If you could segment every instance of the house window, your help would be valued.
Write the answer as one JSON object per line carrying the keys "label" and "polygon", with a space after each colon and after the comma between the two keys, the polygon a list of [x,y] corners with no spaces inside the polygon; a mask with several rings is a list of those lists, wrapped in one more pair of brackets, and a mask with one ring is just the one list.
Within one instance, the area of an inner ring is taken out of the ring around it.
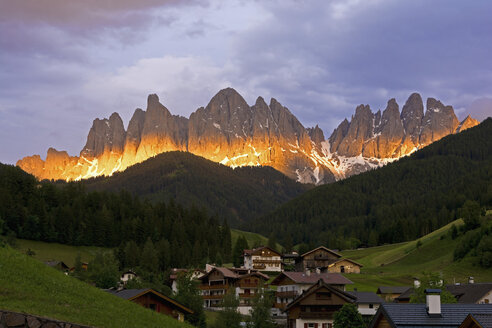
{"label": "house window", "polygon": [[323,323],[322,326],[322,328],[332,328],[332,323]]}
{"label": "house window", "polygon": [[149,304],[149,308],[154,311],[156,311],[156,304]]}
{"label": "house window", "polygon": [[369,304],[369,308],[372,309],[374,308],[374,305],[373,304]]}

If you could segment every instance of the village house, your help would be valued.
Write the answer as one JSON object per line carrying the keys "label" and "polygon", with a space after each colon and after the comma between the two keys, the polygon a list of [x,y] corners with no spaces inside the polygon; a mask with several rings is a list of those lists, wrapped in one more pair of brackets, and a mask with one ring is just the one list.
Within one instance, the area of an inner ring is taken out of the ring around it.
{"label": "village house", "polygon": [[136,303],[144,307],[152,310],[172,317],[182,322],[186,314],[193,314],[192,310],[186,307],[175,300],[160,293],[152,289],[124,289],[119,291],[113,290],[105,290],[108,292],[119,297]]}
{"label": "village house", "polygon": [[128,271],[123,272],[121,276],[120,275],[120,280],[123,285],[126,285],[128,282],[129,281],[133,279],[136,279],[137,277],[136,273],[130,270],[126,270]]}
{"label": "village house", "polygon": [[404,293],[408,292],[412,287],[408,286],[379,286],[376,293],[378,295],[387,302],[392,302],[399,297]]}
{"label": "village house", "polygon": [[297,297],[321,280],[326,284],[338,289],[344,291],[347,284],[353,284],[352,281],[337,273],[319,273],[307,271],[308,272],[283,272],[274,279],[270,284],[270,286],[277,286],[274,308],[272,310],[272,315],[277,316],[282,316],[282,312],[287,306],[290,303]]}
{"label": "village house", "polygon": [[363,265],[352,260],[348,259],[339,259],[332,263],[327,266],[326,271],[327,271],[331,273],[360,273],[361,269]]}
{"label": "village house", "polygon": [[305,291],[285,308],[287,315],[287,328],[332,328],[334,319],[334,314],[341,309],[342,306],[347,303],[355,303],[356,297],[340,289],[326,283],[321,279]]}
{"label": "village house", "polygon": [[428,328],[436,327],[445,328],[459,328],[465,320],[469,314],[478,315],[492,315],[492,305],[486,304],[441,304],[440,294],[442,290],[436,289],[426,289],[426,304],[404,303],[383,303],[378,310],[370,324],[369,328]]}
{"label": "village house", "polygon": [[198,280],[202,281],[199,287],[201,290],[205,308],[212,308],[220,307],[221,302],[227,292],[231,289],[239,299],[239,304],[238,311],[242,314],[249,314],[251,307],[251,300],[268,279],[268,276],[257,271],[243,268],[236,268],[214,267]]}
{"label": "village house", "polygon": [[328,268],[329,265],[335,262],[343,256],[323,246],[321,246],[314,249],[299,256],[296,260],[296,271],[301,271],[321,269],[322,270]]}
{"label": "village house", "polygon": [[283,271],[282,254],[269,247],[263,246],[253,249],[245,249],[243,254],[244,258],[244,267],[247,269],[252,269],[261,271],[272,272],[279,272]]}
{"label": "village house", "polygon": [[192,271],[190,278],[190,279],[194,280],[196,279],[197,280],[203,276],[204,276],[206,272],[202,270],[198,269],[193,270],[187,269],[173,268],[171,271],[169,279],[171,283],[171,287],[172,291],[176,294],[178,291],[178,284],[177,280],[179,275],[182,274],[186,274],[191,271]]}
{"label": "village house", "polygon": [[369,317],[375,315],[377,311],[380,306],[385,301],[373,292],[363,292],[354,290],[346,292],[356,297],[356,301],[355,302],[357,306],[359,313],[363,316]]}
{"label": "village house", "polygon": [[[459,284],[447,285],[445,286],[446,290],[452,294],[456,299],[458,303],[471,304],[487,304],[492,303],[492,283],[475,283],[471,276],[468,284]],[[395,301],[399,303],[409,303],[411,298],[414,293],[415,288],[410,288],[399,296],[395,298]]]}

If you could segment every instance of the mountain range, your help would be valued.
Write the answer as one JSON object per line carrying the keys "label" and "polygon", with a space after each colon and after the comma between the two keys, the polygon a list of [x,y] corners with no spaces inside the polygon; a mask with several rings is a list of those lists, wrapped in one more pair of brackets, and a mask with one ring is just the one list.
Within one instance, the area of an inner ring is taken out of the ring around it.
{"label": "mountain range", "polygon": [[241,95],[231,87],[218,92],[205,107],[200,107],[187,118],[174,115],[160,102],[156,94],[148,95],[146,110],[136,109],[125,131],[120,114],[114,113],[107,119],[95,119],[87,137],[87,142],[78,156],[71,156],[65,151],[59,151],[53,148],[48,149],[45,161],[38,155],[26,157],[17,162],[17,166],[41,179],[79,180],[100,176],[109,176],[164,152],[175,151],[185,151],[234,168],[244,166],[270,166],[299,182],[321,184],[332,182],[378,167],[407,155],[447,135],[459,132],[480,123],[469,116],[459,123],[452,106],[446,106],[436,99],[428,98],[425,114],[422,97],[417,92],[410,96],[400,112],[395,99],[390,99],[385,110],[373,113],[368,105],[359,105],[350,121],[344,119],[327,140],[319,127],[305,128],[288,109],[272,98],[268,105],[262,97],[258,97],[254,105],[250,107]]}

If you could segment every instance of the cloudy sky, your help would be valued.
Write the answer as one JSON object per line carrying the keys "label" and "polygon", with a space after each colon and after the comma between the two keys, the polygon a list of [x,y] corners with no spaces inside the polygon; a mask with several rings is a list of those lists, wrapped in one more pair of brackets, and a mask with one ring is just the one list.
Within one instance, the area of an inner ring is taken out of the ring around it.
{"label": "cloudy sky", "polygon": [[253,104],[257,96],[274,97],[293,112],[305,126],[320,125],[327,137],[343,118],[349,118],[359,103],[369,104],[373,110],[384,109],[388,98],[396,98],[401,107],[410,93],[417,91],[424,97],[434,97],[454,107],[460,120],[469,112],[479,120],[492,115],[492,2],[487,0],[462,1],[446,0],[264,0],[260,1],[232,0],[0,0],[0,162],[11,163],[24,156],[35,154],[45,155],[49,146],[77,155],[82,148],[93,119],[107,117],[113,112],[119,112],[126,125],[136,107],[145,108],[148,93],[158,93],[162,103],[174,113],[188,117],[191,112],[206,104],[219,89],[231,86],[244,96],[248,103]]}

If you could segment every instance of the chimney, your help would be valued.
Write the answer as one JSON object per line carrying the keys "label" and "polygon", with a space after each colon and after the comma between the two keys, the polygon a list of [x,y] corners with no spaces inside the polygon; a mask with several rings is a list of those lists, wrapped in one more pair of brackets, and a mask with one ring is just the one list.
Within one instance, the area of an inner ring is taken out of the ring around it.
{"label": "chimney", "polygon": [[468,279],[468,283],[470,284],[474,284],[474,277],[471,277],[471,275]]}
{"label": "chimney", "polygon": [[318,268],[316,268],[316,274],[320,274],[321,272],[322,271]]}
{"label": "chimney", "polygon": [[441,315],[441,301],[440,297],[441,291],[440,289],[427,289],[425,290],[426,298],[426,306],[428,315],[432,317],[436,317],[434,316],[440,317]]}
{"label": "chimney", "polygon": [[310,276],[311,272],[309,269],[305,269],[307,270],[305,272],[306,276]]}
{"label": "chimney", "polygon": [[415,289],[419,288],[421,284],[419,279],[416,277],[414,277],[414,287]]}

